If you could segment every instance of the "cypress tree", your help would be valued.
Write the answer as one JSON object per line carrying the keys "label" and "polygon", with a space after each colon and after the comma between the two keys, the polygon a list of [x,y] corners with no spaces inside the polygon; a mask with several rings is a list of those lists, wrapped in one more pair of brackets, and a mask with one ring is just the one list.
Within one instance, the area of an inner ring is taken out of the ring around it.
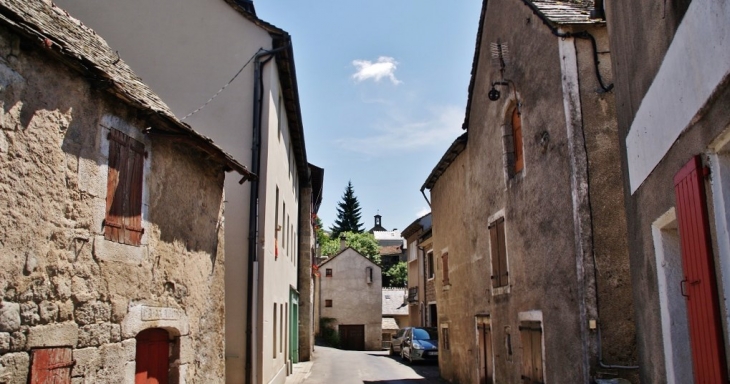
{"label": "cypress tree", "polygon": [[334,224],[330,229],[332,233],[331,238],[338,239],[341,233],[346,232],[363,233],[363,224],[360,222],[361,218],[361,209],[358,201],[354,194],[354,190],[351,181],[349,181],[341,201],[338,203],[337,214],[337,218]]}

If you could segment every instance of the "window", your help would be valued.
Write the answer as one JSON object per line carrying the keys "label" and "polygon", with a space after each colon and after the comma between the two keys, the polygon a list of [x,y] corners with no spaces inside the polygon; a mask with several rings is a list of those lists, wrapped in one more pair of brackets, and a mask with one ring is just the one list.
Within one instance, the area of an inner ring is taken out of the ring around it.
{"label": "window", "polygon": [[442,272],[443,278],[443,284],[446,285],[450,285],[449,278],[448,254],[449,253],[444,253],[441,257],[442,257],[442,264],[443,268]]}
{"label": "window", "polygon": [[512,115],[512,130],[514,157],[514,174],[520,173],[524,167],[524,158],[522,137],[521,116],[518,108],[514,108]]}
{"label": "window", "polygon": [[278,137],[279,141],[281,140],[282,126],[282,122],[284,115],[282,107],[282,100],[281,91],[280,89],[280,94],[278,100]]}
{"label": "window", "polygon": [[442,338],[441,336],[442,342],[442,349],[446,350],[450,350],[450,345],[449,328],[447,327],[442,327]]}
{"label": "window", "polygon": [[433,279],[434,277],[434,265],[433,256],[433,252],[432,250],[427,252],[427,261],[428,279]]}
{"label": "window", "polygon": [[284,332],[284,305],[280,303],[280,321],[279,323],[280,327],[279,331],[280,339],[280,345],[279,343],[280,352],[283,352]]}
{"label": "window", "polygon": [[366,282],[369,284],[373,282],[373,268],[371,267],[366,267]]}
{"label": "window", "polygon": [[520,334],[523,348],[522,359],[522,365],[523,371],[522,378],[524,383],[542,383],[544,379],[543,370],[542,339],[542,330],[540,322],[522,322],[520,328]]}
{"label": "window", "polygon": [[272,326],[273,332],[273,358],[277,358],[277,303],[274,303],[273,306],[273,328]]}
{"label": "window", "polygon": [[326,277],[332,277],[333,275],[332,269],[331,268],[327,268],[326,271]]}
{"label": "window", "polygon": [[333,305],[333,301],[330,299],[326,299],[325,302],[325,307],[332,307]]}
{"label": "window", "polygon": [[109,144],[106,214],[104,222],[104,233],[107,240],[130,245],[140,245],[143,232],[141,217],[144,158],[145,156],[144,144],[112,128],[108,134]]}
{"label": "window", "polygon": [[279,190],[278,186],[276,186],[275,215],[275,226],[274,230],[275,242],[274,247],[275,245],[275,259],[278,258],[278,233],[280,229],[279,220]]}
{"label": "window", "polygon": [[506,253],[505,229],[504,224],[504,217],[500,217],[489,225],[491,252],[492,273],[491,278],[493,288],[497,288],[507,286],[509,282]]}

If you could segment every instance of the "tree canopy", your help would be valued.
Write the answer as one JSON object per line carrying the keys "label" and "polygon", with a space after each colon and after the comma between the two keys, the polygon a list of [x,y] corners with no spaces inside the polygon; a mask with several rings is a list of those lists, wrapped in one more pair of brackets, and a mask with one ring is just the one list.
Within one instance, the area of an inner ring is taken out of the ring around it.
{"label": "tree canopy", "polygon": [[383,274],[388,277],[389,284],[387,285],[390,287],[407,287],[407,282],[408,276],[407,263],[402,261],[394,265],[388,270]]}
{"label": "tree canopy", "polygon": [[[346,245],[347,246],[352,248],[375,263],[380,265],[381,261],[378,244],[374,237],[374,235],[369,233],[362,233],[344,232]],[[337,254],[340,250],[340,241],[338,237],[325,240],[321,245],[322,253],[323,256],[331,256]]]}
{"label": "tree canopy", "polygon": [[361,218],[361,210],[359,202],[354,194],[354,189],[350,180],[342,197],[342,201],[338,203],[337,212],[337,217],[334,223],[330,229],[332,239],[338,239],[340,234],[344,232],[348,232],[359,233],[363,232],[363,224],[360,222]]}

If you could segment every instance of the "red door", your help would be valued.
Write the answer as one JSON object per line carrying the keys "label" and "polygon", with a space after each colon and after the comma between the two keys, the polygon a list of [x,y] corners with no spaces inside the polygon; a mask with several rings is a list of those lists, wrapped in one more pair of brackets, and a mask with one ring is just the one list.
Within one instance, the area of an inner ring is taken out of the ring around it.
{"label": "red door", "polygon": [[72,357],[72,348],[48,348],[46,349],[37,349],[32,351],[32,364],[30,382],[32,384],[67,384],[71,383],[71,369],[74,364]]}
{"label": "red door", "polygon": [[687,304],[695,383],[727,383],[727,373],[723,337],[721,329],[718,295],[712,251],[708,215],[705,199],[703,169],[700,156],[695,156],[675,175],[674,180],[684,277],[681,288]]}
{"label": "red door", "polygon": [[169,340],[167,331],[163,329],[149,329],[139,333],[136,337],[137,342],[136,351],[136,365],[135,384],[168,384],[169,355]]}

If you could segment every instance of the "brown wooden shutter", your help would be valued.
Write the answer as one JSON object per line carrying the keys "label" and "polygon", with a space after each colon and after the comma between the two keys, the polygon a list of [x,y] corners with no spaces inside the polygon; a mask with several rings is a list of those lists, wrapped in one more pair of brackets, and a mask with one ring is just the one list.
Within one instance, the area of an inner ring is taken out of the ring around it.
{"label": "brown wooden shutter", "polygon": [[540,384],[544,382],[543,367],[542,342],[542,329],[540,323],[535,323],[531,322],[520,326],[520,331],[523,348],[522,364],[523,368],[522,381],[526,384]]}
{"label": "brown wooden shutter", "polygon": [[36,349],[32,351],[32,363],[30,379],[30,384],[67,384],[71,382],[71,369],[74,364],[72,357],[72,348],[47,348],[45,349]]}
{"label": "brown wooden shutter", "polygon": [[506,242],[504,224],[504,218],[502,217],[491,224],[489,228],[490,234],[492,265],[492,277],[491,275],[493,289],[494,288],[505,286],[509,284],[506,255]]}
{"label": "brown wooden shutter", "polygon": [[119,131],[112,129],[109,133],[109,155],[107,189],[107,212],[104,224],[105,238],[112,241],[133,245],[140,245],[143,231],[141,218],[142,204],[142,195],[144,160],[144,145]]}
{"label": "brown wooden shutter", "polygon": [[524,167],[524,159],[522,137],[521,122],[521,118],[519,112],[516,107],[513,112],[512,119],[513,142],[514,144],[515,166],[515,173],[521,172]]}
{"label": "brown wooden shutter", "polygon": [[442,256],[443,274],[443,284],[445,285],[449,285],[449,272],[448,257],[448,253],[444,253]]}
{"label": "brown wooden shutter", "polygon": [[684,271],[684,280],[680,283],[686,295],[695,383],[726,383],[728,379],[720,316],[717,286],[713,259],[708,215],[705,197],[702,162],[700,156],[695,156],[675,175],[674,180],[683,267]]}

